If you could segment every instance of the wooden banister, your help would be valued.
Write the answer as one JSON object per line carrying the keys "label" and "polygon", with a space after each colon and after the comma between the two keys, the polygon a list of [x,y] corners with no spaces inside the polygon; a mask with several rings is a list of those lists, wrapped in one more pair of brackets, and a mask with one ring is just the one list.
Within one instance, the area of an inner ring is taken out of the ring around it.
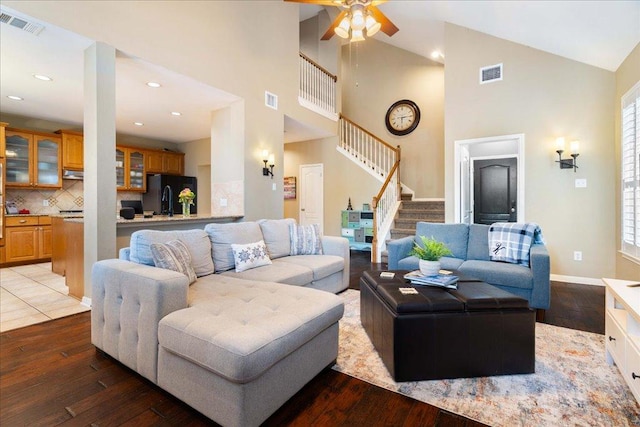
{"label": "wooden banister", "polygon": [[328,76],[335,82],[337,82],[337,76],[331,73],[323,67],[318,64],[313,60],[300,51],[299,53],[300,57],[301,57]]}

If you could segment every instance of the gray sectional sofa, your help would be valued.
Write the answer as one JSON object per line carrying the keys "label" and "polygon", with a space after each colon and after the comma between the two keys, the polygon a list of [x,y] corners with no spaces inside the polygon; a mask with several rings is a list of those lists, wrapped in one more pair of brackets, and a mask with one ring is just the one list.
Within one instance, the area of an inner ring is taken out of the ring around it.
{"label": "gray sectional sofa", "polygon": [[[92,344],[150,380],[218,423],[227,426],[258,426],[310,380],[336,359],[338,348],[338,320],[342,317],[344,308],[340,298],[334,294],[347,288],[349,279],[349,248],[347,240],[341,237],[321,236],[322,254],[291,255],[290,227],[293,219],[206,225],[205,230],[163,232],[148,230],[135,232],[131,238],[131,247],[121,250],[120,259],[98,261],[92,269]],[[154,267],[151,245],[178,239],[188,247],[197,279],[192,285],[184,273]],[[270,259],[269,264],[237,272],[232,244],[250,244],[264,240]]]}
{"label": "gray sectional sofa", "polygon": [[544,310],[550,307],[550,264],[548,252],[544,244],[533,244],[530,249],[530,266],[501,262],[495,262],[490,259],[488,234],[490,226],[478,224],[450,224],[418,222],[416,226],[416,235],[390,241],[387,245],[389,269],[412,270],[418,269],[418,258],[409,255],[414,243],[419,241],[418,236],[432,237],[447,244],[454,256],[441,258],[442,269],[456,270],[527,299],[531,308]]}

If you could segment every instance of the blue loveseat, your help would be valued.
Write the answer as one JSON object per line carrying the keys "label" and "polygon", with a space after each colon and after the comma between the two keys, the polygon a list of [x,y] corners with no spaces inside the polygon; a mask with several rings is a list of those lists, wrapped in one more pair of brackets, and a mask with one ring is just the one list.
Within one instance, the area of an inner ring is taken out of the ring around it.
{"label": "blue loveseat", "polygon": [[419,236],[432,237],[445,243],[452,252],[454,256],[441,258],[442,269],[456,270],[527,299],[531,308],[546,310],[550,305],[550,264],[548,252],[544,244],[532,244],[530,251],[530,266],[501,262],[490,261],[488,232],[490,226],[477,224],[449,224],[418,222],[416,226],[416,236],[411,236],[391,241],[387,244],[388,258],[388,269],[393,270],[418,270],[418,258],[409,255],[414,243],[419,241]]}

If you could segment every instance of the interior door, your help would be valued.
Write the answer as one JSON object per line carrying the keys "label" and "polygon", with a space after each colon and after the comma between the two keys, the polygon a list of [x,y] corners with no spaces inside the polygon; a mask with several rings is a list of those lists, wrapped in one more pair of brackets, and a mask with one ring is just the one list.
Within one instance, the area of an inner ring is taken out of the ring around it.
{"label": "interior door", "polygon": [[299,209],[299,221],[300,225],[318,224],[320,231],[323,232],[323,164],[314,164],[310,165],[300,165],[300,185],[299,192],[300,196]]}
{"label": "interior door", "polygon": [[517,222],[517,158],[501,158],[499,159],[473,160],[474,192],[473,198],[474,202],[474,223],[483,224],[491,224],[495,222]]}

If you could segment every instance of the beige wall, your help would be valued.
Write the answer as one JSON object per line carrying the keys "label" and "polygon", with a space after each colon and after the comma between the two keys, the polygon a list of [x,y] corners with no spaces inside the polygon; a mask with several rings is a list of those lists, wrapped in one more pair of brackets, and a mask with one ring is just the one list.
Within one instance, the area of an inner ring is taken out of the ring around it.
{"label": "beige wall", "polygon": [[[444,198],[444,67],[440,64],[423,57],[372,39],[365,42],[343,45],[342,56],[343,94],[343,114],[392,146],[400,146],[402,151],[401,158],[401,182],[415,191],[416,198]],[[421,120],[416,130],[407,136],[396,136],[387,131],[385,124],[385,115],[389,106],[400,99],[409,99],[416,102],[421,111]]]}
{"label": "beige wall", "polygon": [[206,215],[211,213],[211,138],[202,139],[181,144],[181,149],[185,154],[185,176],[194,176],[197,178],[198,190],[196,202],[198,215]]}
{"label": "beige wall", "polygon": [[[640,80],[640,45],[639,43],[618,69],[616,73],[615,116],[615,130],[616,182],[615,192],[616,196],[616,209],[615,213],[616,223],[616,249],[621,248],[621,226],[620,221],[621,217],[620,202],[621,186],[620,188],[621,166],[621,100],[622,96]],[[616,277],[623,279],[636,280],[640,279],[640,264],[622,256],[620,252],[616,252]]]}
{"label": "beige wall", "polygon": [[[285,144],[285,176],[295,176],[299,185],[299,166],[305,164],[323,164],[324,180],[324,235],[340,235],[341,229],[341,210],[346,209],[350,198],[354,210],[361,209],[363,203],[371,204],[372,198],[380,189],[381,183],[336,150],[337,138],[327,138],[318,140]],[[286,200],[284,204],[284,216],[298,219],[299,199]]]}
{"label": "beige wall", "polygon": [[[282,185],[278,185],[276,191],[271,191],[271,180],[261,176],[259,153],[262,147],[269,146],[276,157],[276,163],[282,165],[283,154],[284,114],[295,118],[317,116],[313,113],[304,111],[297,103],[298,86],[290,83],[298,80],[298,57],[299,29],[297,4],[274,1],[227,1],[221,2],[183,1],[166,2],[158,1],[122,2],[118,1],[87,2],[81,1],[58,2],[40,1],[26,2],[8,1],[2,3],[26,14],[112,46],[119,50],[238,96],[244,100],[243,148],[241,152],[244,176],[244,218],[281,217],[283,212]],[[265,89],[279,96],[279,110],[275,111],[263,105]],[[315,124],[336,127],[328,119],[312,117]],[[282,183],[282,168],[277,168],[274,182]],[[212,144],[224,144],[228,141],[213,139]],[[215,177],[215,166],[212,161],[212,173]],[[157,23],[157,25],[140,25],[145,23]],[[235,164],[238,159],[228,159]]]}
{"label": "beige wall", "polygon": [[[614,73],[450,24],[445,24],[446,69],[445,78],[445,147],[446,221],[453,221],[454,213],[454,141],[458,140],[521,133],[525,133],[525,220],[540,223],[550,251],[552,274],[591,278],[612,277],[615,273],[616,233],[615,185],[617,160],[614,148],[614,112],[615,77]],[[578,172],[558,169],[555,140],[558,136],[581,140]],[[504,81],[479,85],[479,67],[504,63]],[[575,178],[587,179],[587,188],[575,188]],[[583,251],[583,262],[573,261],[573,251]]]}

